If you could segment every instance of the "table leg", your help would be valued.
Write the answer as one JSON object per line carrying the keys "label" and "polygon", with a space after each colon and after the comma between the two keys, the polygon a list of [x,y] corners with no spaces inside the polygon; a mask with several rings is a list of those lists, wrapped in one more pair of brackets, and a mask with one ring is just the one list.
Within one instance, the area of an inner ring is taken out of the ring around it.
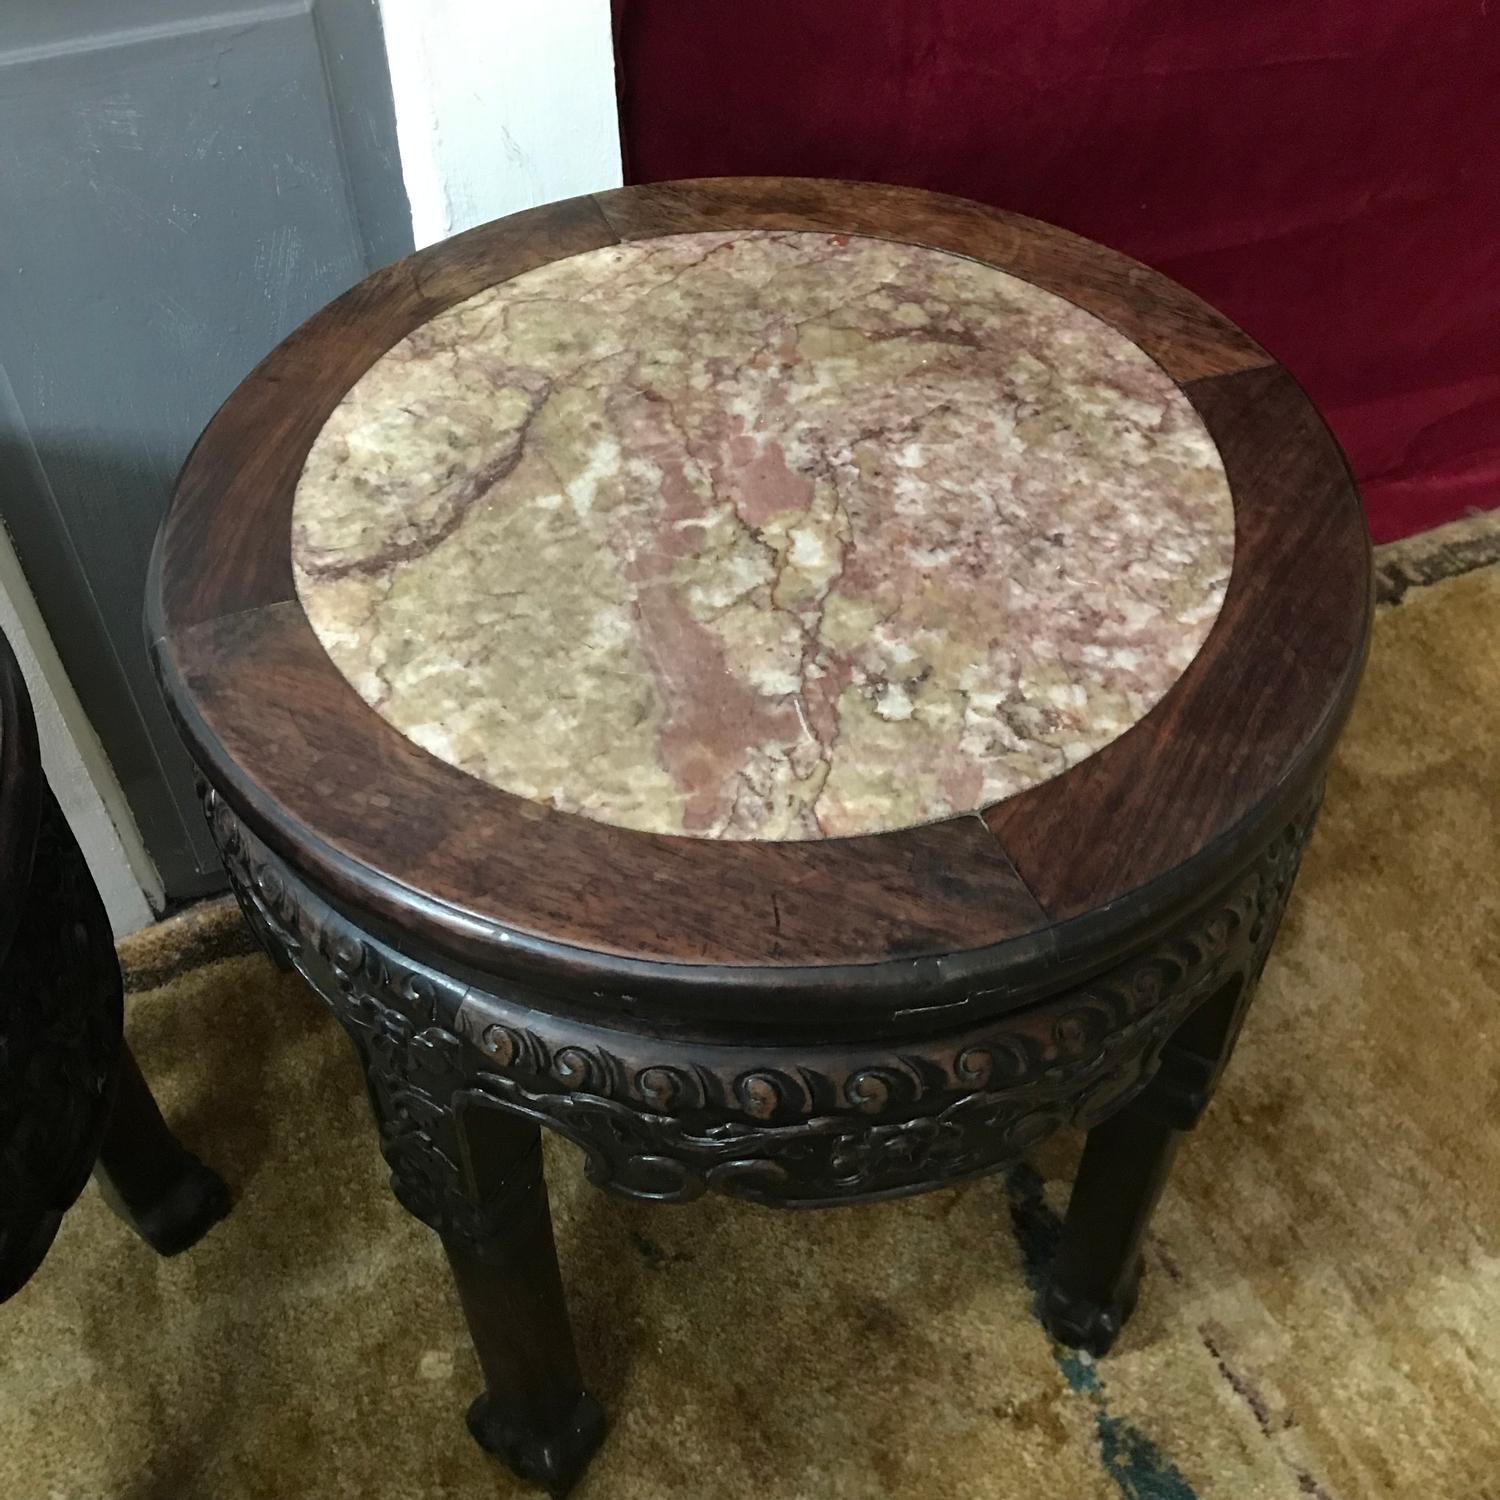
{"label": "table leg", "polygon": [[502,1108],[458,1100],[445,1062],[448,1049],[437,1045],[431,1030],[409,1042],[400,1024],[380,1030],[364,1039],[367,1075],[397,1198],[439,1233],[449,1260],[486,1386],[467,1413],[470,1431],[480,1445],[506,1462],[518,1476],[561,1497],[575,1484],[604,1436],[604,1416],[597,1402],[583,1389],[554,1243],[537,1125]]}
{"label": "table leg", "polygon": [[230,1210],[230,1192],[221,1178],[186,1149],[170,1131],[128,1046],[122,1046],[112,1110],[95,1165],[95,1178],[108,1205],[161,1255],[172,1255],[188,1248]]}
{"label": "table leg", "polygon": [[503,1118],[500,1131],[508,1138],[504,1154],[496,1155],[492,1138],[481,1171],[489,1173],[499,1214],[486,1215],[495,1226],[482,1241],[445,1233],[444,1243],[485,1381],[485,1391],[470,1407],[468,1423],[473,1436],[487,1450],[502,1458],[519,1476],[561,1497],[576,1481],[604,1436],[604,1412],[583,1389],[553,1239],[537,1128],[524,1121]]}
{"label": "table leg", "polygon": [[1089,1131],[1042,1309],[1044,1325],[1062,1343],[1100,1355],[1107,1353],[1134,1309],[1143,1268],[1142,1246],[1181,1139],[1202,1114],[1234,1046],[1253,986],[1234,981],[1202,1003],[1169,1039],[1152,1082],[1124,1107]]}
{"label": "table leg", "polygon": [[[486,1100],[470,1085],[468,1041],[437,1020],[440,1013],[459,1009],[466,988],[435,974],[402,972],[400,961],[327,911],[314,941],[298,928],[295,904],[283,879],[256,884],[238,864],[238,833],[224,834],[222,805],[210,797],[211,824],[221,841],[241,904],[277,961],[294,967],[331,1009],[359,1054],[394,1194],[406,1209],[437,1232],[446,1250],[486,1386],[469,1410],[467,1422],[475,1439],[523,1478],[561,1497],[575,1484],[604,1436],[604,1412],[583,1387],[555,1252],[537,1124]],[[293,909],[270,910],[280,900]]]}

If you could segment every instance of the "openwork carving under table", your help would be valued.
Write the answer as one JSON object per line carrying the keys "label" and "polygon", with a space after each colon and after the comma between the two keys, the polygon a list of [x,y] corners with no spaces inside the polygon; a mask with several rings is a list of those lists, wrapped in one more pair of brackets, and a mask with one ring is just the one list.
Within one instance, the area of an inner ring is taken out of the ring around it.
{"label": "openwork carving under table", "polygon": [[1007,1165],[1063,1123],[1090,1131],[1042,1315],[1058,1339],[1105,1353],[1135,1305],[1145,1230],[1178,1141],[1208,1106],[1265,964],[1363,661],[1370,603],[1368,538],[1339,450],[1294,382],[1234,326],[1171,282],[1060,230],[956,200],[881,186],[756,178],[626,188],[502,219],[378,272],[291,335],[226,402],[187,463],[157,547],[147,614],[158,674],[204,780],[205,811],[246,917],[272,956],[322,996],[359,1049],[397,1198],[443,1238],[485,1377],[469,1426],[521,1475],[562,1494],[602,1438],[569,1333],[541,1169],[541,1126],[579,1145],[594,1183],[633,1198],[680,1204],[712,1189],[773,1206],[828,1206],[935,1188]]}

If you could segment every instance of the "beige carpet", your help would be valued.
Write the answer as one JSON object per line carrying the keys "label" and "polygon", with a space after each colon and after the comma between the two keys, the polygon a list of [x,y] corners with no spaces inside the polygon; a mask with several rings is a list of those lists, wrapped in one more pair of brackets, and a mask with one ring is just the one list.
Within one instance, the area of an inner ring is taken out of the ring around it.
{"label": "beige carpet", "polygon": [[[560,1247],[586,1369],[614,1427],[579,1495],[588,1500],[1062,1496],[1067,1500],[1498,1500],[1500,1491],[1500,569],[1492,566],[1408,592],[1380,614],[1370,672],[1276,956],[1227,1084],[1180,1163],[1156,1225],[1141,1308],[1114,1357],[1095,1365],[1053,1348],[1034,1320],[1029,1278],[1054,1226],[1078,1143],[1058,1140],[1032,1168],[918,1200],[821,1214],[781,1214],[713,1200],[675,1210],[623,1204],[589,1188],[567,1146],[549,1151]],[[445,1497],[522,1493],[468,1441],[460,1418],[478,1378],[435,1241],[388,1198],[351,1055],[317,1004],[257,956],[208,959],[234,919],[216,909],[132,943],[125,954],[142,983],[173,975],[184,952],[198,965],[132,998],[128,1028],[179,1131],[231,1181],[238,1199],[233,1215],[187,1256],[159,1262],[87,1193],[34,1282],[0,1312],[0,1496],[8,1500],[193,1500],[197,1497]]]}

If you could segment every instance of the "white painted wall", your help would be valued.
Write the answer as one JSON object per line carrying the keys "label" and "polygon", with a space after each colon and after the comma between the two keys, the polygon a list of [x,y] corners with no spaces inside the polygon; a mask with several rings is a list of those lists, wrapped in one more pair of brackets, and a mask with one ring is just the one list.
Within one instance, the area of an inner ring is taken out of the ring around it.
{"label": "white painted wall", "polygon": [[543,202],[618,186],[622,180],[609,0],[379,0],[387,47],[403,171],[418,248],[487,221]]}
{"label": "white painted wall", "polygon": [[0,526],[0,627],[11,644],[25,678],[37,724],[45,774],[91,870],[117,937],[150,924],[163,901],[161,884],[103,749],[85,715],[47,631],[7,532]]}
{"label": "white painted wall", "polygon": [[[418,247],[535,204],[617,186],[622,182],[609,0],[370,0],[379,5],[385,31],[403,170]],[[117,936],[146,926],[164,902],[160,880],[140,838],[118,781],[64,671],[9,539],[0,525],[0,624],[15,652],[30,690],[47,778],[89,863]]]}

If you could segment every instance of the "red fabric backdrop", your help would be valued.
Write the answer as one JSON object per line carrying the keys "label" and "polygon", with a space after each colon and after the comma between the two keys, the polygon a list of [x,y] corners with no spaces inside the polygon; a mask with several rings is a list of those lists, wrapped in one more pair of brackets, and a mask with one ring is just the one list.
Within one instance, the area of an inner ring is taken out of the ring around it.
{"label": "red fabric backdrop", "polygon": [[614,0],[627,180],[773,172],[870,178],[941,189],[1048,219],[1128,252],[1185,283],[1239,321],[1302,380],[1343,442],[1360,480],[1376,540],[1394,538],[1500,502],[1500,0],[1250,0],[1222,5],[1180,0]]}

